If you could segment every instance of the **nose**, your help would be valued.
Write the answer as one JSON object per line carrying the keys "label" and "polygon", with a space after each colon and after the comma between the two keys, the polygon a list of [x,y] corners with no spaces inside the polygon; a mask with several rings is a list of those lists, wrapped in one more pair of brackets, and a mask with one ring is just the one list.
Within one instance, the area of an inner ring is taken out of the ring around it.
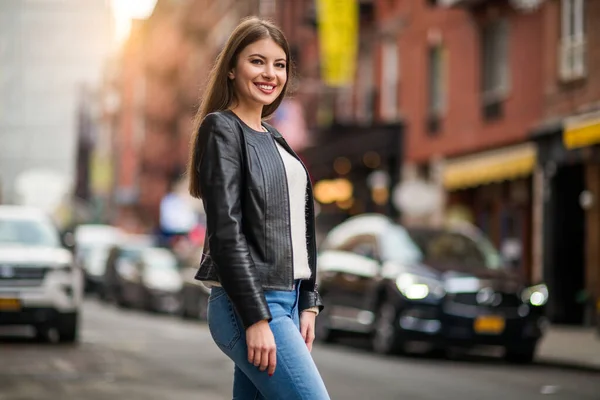
{"label": "nose", "polygon": [[274,67],[270,65],[267,65],[263,71],[262,76],[263,74],[263,78],[270,80],[274,79],[275,74]]}

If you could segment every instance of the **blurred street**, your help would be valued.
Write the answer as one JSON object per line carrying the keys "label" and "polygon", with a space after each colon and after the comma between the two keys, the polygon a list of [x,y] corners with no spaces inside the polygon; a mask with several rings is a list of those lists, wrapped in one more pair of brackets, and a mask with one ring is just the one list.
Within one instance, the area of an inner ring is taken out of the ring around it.
{"label": "blurred street", "polygon": [[[172,317],[139,313],[88,300],[84,306],[82,342],[74,347],[54,344],[38,344],[30,340],[5,335],[0,343],[1,364],[0,373],[0,400],[75,399],[97,400],[112,399],[147,400],[230,399],[231,364],[213,344],[205,324],[185,321]],[[512,366],[494,358],[474,356],[451,360],[442,360],[423,356],[389,357],[374,355],[366,348],[354,348],[342,344],[331,346],[316,345],[314,356],[328,386],[332,399],[404,399],[419,400],[447,398],[456,399],[535,399],[550,395],[556,400],[599,399],[600,383],[597,373],[583,370],[563,369],[548,365]]]}
{"label": "blurred street", "polygon": [[[307,257],[323,306],[316,323],[315,359],[333,399],[414,400],[443,399],[600,399],[600,0],[0,0],[0,400],[130,400],[231,399],[233,365],[213,343],[206,321],[210,289],[195,279],[201,260],[210,260],[219,278],[231,270],[218,257],[221,238],[237,237],[251,271],[278,267],[283,258],[267,256],[282,237],[291,245],[291,271],[305,261],[301,232],[305,228]],[[304,219],[292,219],[293,204],[301,198],[284,179],[271,179],[267,163],[252,143],[260,133],[245,129],[260,124],[237,117],[244,168],[238,189],[227,184],[227,198],[235,201],[237,231],[232,236],[219,234],[219,213],[189,185],[207,183],[196,175],[205,163],[196,161],[209,139],[195,140],[206,112],[235,113],[247,85],[273,138],[271,152],[281,136],[305,168]],[[240,21],[253,15],[279,26],[287,42],[228,39]],[[285,52],[285,67],[276,71],[288,95],[263,98],[271,84],[266,51],[242,57],[248,46],[262,43]],[[269,199],[274,192],[290,213],[285,225]],[[221,60],[231,60],[215,85],[211,85]],[[235,94],[231,101],[210,101],[218,91]],[[247,67],[254,71],[246,85],[236,77]],[[254,214],[264,216],[264,235],[259,237]]]}

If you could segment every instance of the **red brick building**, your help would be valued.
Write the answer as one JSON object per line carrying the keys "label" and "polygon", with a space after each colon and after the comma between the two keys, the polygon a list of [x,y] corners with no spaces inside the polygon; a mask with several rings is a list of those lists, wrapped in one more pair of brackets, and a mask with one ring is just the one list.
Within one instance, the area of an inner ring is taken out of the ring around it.
{"label": "red brick building", "polygon": [[544,90],[543,119],[531,135],[537,146],[539,168],[535,183],[536,207],[539,211],[539,222],[535,228],[538,245],[539,257],[536,274],[544,277],[553,291],[548,307],[555,320],[564,323],[591,323],[595,307],[600,312],[600,214],[600,118],[600,10],[600,2],[593,0],[547,0],[544,5],[543,45],[544,67],[542,71]]}
{"label": "red brick building", "polygon": [[438,223],[452,215],[458,215],[478,225],[498,247],[511,240],[520,242],[522,251],[514,266],[528,277],[531,269],[531,228],[532,212],[531,177],[535,164],[535,146],[528,141],[531,128],[540,121],[543,109],[543,21],[543,11],[522,12],[506,1],[490,2],[454,1],[451,8],[425,1],[396,2],[394,12],[404,23],[399,37],[401,82],[400,99],[402,113],[406,121],[405,179],[420,177],[434,182],[446,193],[445,209],[439,210],[428,222]]}
{"label": "red brick building", "polygon": [[114,71],[111,77],[109,90],[107,96],[117,100],[113,100],[113,109],[109,118],[113,121],[109,122],[111,136],[113,168],[113,181],[110,218],[114,224],[129,231],[144,231],[136,205],[139,191],[139,171],[140,167],[139,140],[135,136],[140,134],[139,126],[142,120],[140,106],[143,97],[141,92],[144,80],[144,68],[143,61],[145,38],[145,24],[141,21],[135,21],[132,26],[131,34],[114,63]]}

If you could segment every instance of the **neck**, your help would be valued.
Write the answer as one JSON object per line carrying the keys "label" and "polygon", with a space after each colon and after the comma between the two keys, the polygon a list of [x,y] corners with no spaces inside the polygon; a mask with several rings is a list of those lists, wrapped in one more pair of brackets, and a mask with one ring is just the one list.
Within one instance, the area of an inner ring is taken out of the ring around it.
{"label": "neck", "polygon": [[262,123],[262,105],[254,105],[250,106],[242,103],[239,103],[230,109],[249,126],[254,129],[258,131],[263,131]]}

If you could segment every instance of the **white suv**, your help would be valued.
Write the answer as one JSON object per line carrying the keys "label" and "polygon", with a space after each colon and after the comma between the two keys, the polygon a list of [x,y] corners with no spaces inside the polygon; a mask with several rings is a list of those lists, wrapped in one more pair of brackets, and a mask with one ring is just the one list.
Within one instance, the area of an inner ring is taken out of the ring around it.
{"label": "white suv", "polygon": [[56,329],[60,342],[73,342],[77,340],[78,332],[78,318],[83,296],[83,282],[81,269],[74,263],[72,253],[62,245],[59,233],[52,221],[46,214],[34,208],[15,206],[0,206],[0,325],[27,325],[35,327],[37,339],[48,340],[51,329]]}

